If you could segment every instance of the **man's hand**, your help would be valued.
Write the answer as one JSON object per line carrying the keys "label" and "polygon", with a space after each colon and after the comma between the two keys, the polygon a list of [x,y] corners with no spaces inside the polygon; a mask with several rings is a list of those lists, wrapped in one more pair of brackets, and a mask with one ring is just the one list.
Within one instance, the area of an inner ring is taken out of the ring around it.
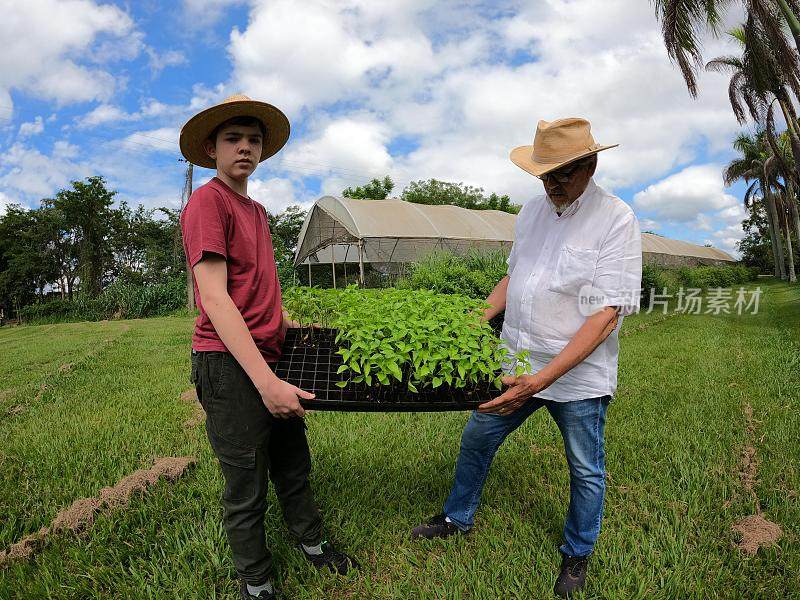
{"label": "man's hand", "polygon": [[260,390],[263,403],[271,414],[278,418],[287,419],[295,416],[299,417],[303,417],[305,412],[299,402],[299,398],[308,399],[312,399],[316,396],[313,393],[307,392],[285,381],[276,378],[262,391]]}
{"label": "man's hand", "polygon": [[502,383],[509,387],[501,396],[489,402],[483,404],[478,407],[478,412],[483,413],[507,415],[517,410],[534,395],[546,387],[545,383],[535,375],[522,375],[520,376],[507,376],[502,378]]}

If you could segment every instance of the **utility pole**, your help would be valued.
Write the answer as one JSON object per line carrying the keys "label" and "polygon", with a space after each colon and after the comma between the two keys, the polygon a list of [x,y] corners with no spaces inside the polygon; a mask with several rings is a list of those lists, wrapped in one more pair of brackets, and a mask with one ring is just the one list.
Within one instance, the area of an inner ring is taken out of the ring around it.
{"label": "utility pole", "polygon": [[[193,191],[193,165],[191,162],[179,159],[180,162],[186,162],[187,166],[184,186],[181,201],[180,215],[182,215],[184,209]],[[187,310],[191,312],[195,310],[194,286],[193,275],[191,267],[188,263],[188,258],[187,256],[186,269],[187,301]],[[179,233],[180,229],[176,230],[176,241]]]}

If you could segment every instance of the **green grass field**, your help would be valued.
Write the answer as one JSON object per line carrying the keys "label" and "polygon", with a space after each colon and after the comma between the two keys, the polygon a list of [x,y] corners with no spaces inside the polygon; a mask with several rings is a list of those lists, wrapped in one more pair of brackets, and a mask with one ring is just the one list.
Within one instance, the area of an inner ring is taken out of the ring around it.
{"label": "green grass field", "polygon": [[[608,412],[607,439],[609,482],[603,531],[591,564],[586,598],[800,598],[800,288],[765,280],[759,315],[681,315],[664,319],[644,313],[625,320],[618,395]],[[187,430],[183,425],[193,408],[179,398],[187,388],[191,318],[172,317],[145,320],[0,328],[0,549],[49,524],[58,511],[81,497],[91,496],[160,456],[195,455],[199,463],[175,483],[161,482],[126,506],[100,515],[85,535],[56,534],[33,559],[0,568],[0,598],[237,598],[236,582],[221,522],[221,477],[201,426]],[[448,491],[466,413],[371,414],[313,413],[307,418],[314,462],[314,485],[330,538],[359,557],[364,569],[346,578],[317,574],[292,547],[273,497],[267,517],[268,535],[276,556],[277,579],[289,598],[459,598],[480,599],[549,597],[559,559],[557,548],[568,495],[568,478],[559,434],[545,411],[539,411],[501,448],[492,470],[474,532],[467,538],[434,542],[410,542],[409,528],[438,511]],[[753,407],[758,473],[754,489],[766,517],[784,528],[780,543],[748,557],[736,549],[732,523],[755,511],[755,498],[744,489],[739,473],[743,448],[749,443],[744,405]]]}

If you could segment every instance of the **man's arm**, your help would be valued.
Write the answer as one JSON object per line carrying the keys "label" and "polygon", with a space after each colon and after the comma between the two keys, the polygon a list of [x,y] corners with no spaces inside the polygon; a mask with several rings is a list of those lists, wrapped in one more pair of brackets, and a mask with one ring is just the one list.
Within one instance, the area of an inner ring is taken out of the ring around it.
{"label": "man's arm", "polygon": [[490,320],[505,310],[507,290],[509,281],[509,276],[507,275],[501,279],[487,298],[485,302],[491,306],[484,310],[483,319],[488,321]]}
{"label": "man's arm", "polygon": [[278,378],[270,368],[257,348],[241,314],[227,292],[227,263],[223,257],[215,254],[206,254],[193,268],[195,278],[203,306],[221,340],[245,371],[260,394],[267,409],[275,416],[281,418],[300,417],[304,416],[304,411],[298,400],[298,396],[305,399],[314,399],[314,394],[302,390]]}
{"label": "man's arm", "polygon": [[480,406],[478,410],[485,413],[507,413],[512,412],[537,393],[548,387],[559,378],[587,358],[613,331],[617,327],[619,309],[615,307],[605,307],[588,318],[565,347],[539,372],[529,375],[503,377],[502,382],[510,388],[497,398]]}

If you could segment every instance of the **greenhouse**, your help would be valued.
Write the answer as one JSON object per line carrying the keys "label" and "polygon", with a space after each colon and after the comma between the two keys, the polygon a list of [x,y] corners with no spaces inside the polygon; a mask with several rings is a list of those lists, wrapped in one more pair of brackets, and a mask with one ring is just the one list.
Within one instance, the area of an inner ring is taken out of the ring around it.
{"label": "greenhouse", "polygon": [[[380,200],[363,200],[326,196],[319,199],[309,211],[300,233],[295,258],[295,267],[305,266],[308,270],[310,280],[312,266],[329,268],[335,282],[337,264],[352,269],[351,273],[358,272],[360,281],[364,281],[364,266],[368,265],[383,273],[397,273],[403,265],[417,261],[434,251],[448,251],[461,255],[471,250],[510,250],[513,241],[516,215],[496,210],[472,210],[450,205],[422,205],[396,199]],[[664,266],[718,265],[735,262],[734,258],[721,250],[644,232],[642,240],[644,262]]]}
{"label": "greenhouse", "polygon": [[436,250],[442,250],[462,254],[472,249],[485,250],[503,249],[509,252],[513,241],[516,215],[494,210],[471,210],[449,205],[422,205],[396,199],[382,200],[361,200],[326,196],[319,199],[308,213],[300,233],[295,258],[295,266],[329,265],[350,264],[358,271],[363,282],[365,263],[385,273],[397,272],[401,265],[414,262]]}

